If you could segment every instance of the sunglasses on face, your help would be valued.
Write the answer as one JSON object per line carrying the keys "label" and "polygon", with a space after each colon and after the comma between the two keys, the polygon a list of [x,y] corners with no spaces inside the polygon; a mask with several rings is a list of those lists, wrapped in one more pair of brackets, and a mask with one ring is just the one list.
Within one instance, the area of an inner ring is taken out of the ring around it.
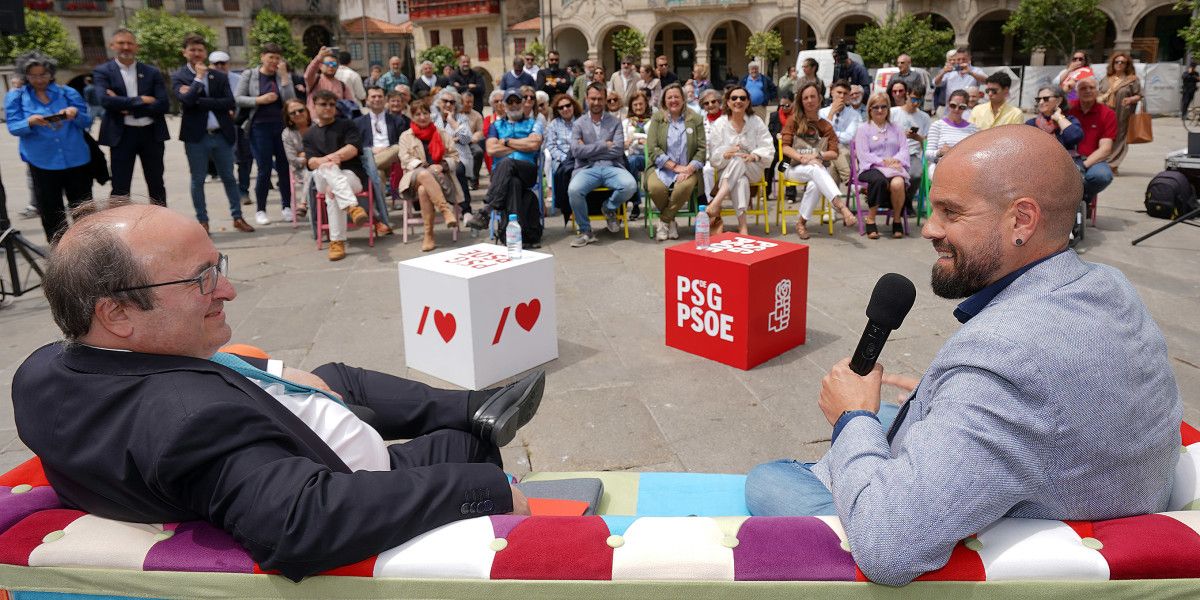
{"label": "sunglasses on face", "polygon": [[785,104],[782,103],[778,105],[781,110],[789,110],[793,107],[792,106],[791,104]]}
{"label": "sunglasses on face", "polygon": [[534,97],[536,96],[530,95],[526,96],[522,96],[525,101],[532,101],[536,98]]}
{"label": "sunglasses on face", "polygon": [[338,67],[338,63],[334,62],[326,62],[325,61],[324,66],[331,67],[335,68]]}
{"label": "sunglasses on face", "polygon": [[989,88],[985,90],[985,92],[989,96],[998,94],[1002,91],[1001,90],[996,88]]}
{"label": "sunglasses on face", "polygon": [[733,101],[748,101],[748,96],[744,96],[741,95],[737,96],[730,96],[729,100],[732,102]]}
{"label": "sunglasses on face", "polygon": [[715,100],[711,100],[703,102],[702,105],[704,106],[719,105],[721,101],[713,99]]}
{"label": "sunglasses on face", "polygon": [[517,105],[521,104],[521,101],[516,99],[509,99],[504,102],[507,105]]}
{"label": "sunglasses on face", "polygon": [[1036,101],[1041,102],[1047,102],[1057,100],[1057,97],[1053,96],[1040,96],[1035,98]]}
{"label": "sunglasses on face", "polygon": [[565,104],[555,107],[560,111],[565,110],[573,108],[573,106],[569,104]]}
{"label": "sunglasses on face", "polygon": [[889,106],[885,105],[875,105],[870,107],[871,110],[889,110]]}
{"label": "sunglasses on face", "polygon": [[307,112],[307,109],[302,107],[303,108],[298,108],[293,110],[288,113],[289,115],[294,116],[302,114]]}
{"label": "sunglasses on face", "polygon": [[966,104],[948,103],[947,105],[948,109],[953,110],[965,109],[966,108]]}

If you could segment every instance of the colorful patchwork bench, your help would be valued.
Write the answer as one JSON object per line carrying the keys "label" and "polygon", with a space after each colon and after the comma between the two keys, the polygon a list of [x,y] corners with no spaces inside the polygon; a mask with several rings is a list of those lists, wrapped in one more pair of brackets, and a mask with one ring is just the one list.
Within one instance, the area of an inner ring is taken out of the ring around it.
{"label": "colorful patchwork bench", "polygon": [[263,572],[230,536],[206,523],[131,524],[107,520],[61,506],[35,458],[0,477],[0,599],[41,600],[72,598],[519,598],[747,598],[811,596],[825,598],[909,597],[914,598],[1095,598],[1200,597],[1200,432],[1185,424],[1181,427],[1183,443],[1169,512],[1096,522],[1069,522],[1006,518],[957,545],[947,565],[900,589],[868,583],[853,561],[841,525],[835,517],[749,518],[743,499],[743,475],[623,472],[530,474],[524,482],[595,476],[605,483],[596,516],[490,516],[452,523],[371,558],[297,583]]}

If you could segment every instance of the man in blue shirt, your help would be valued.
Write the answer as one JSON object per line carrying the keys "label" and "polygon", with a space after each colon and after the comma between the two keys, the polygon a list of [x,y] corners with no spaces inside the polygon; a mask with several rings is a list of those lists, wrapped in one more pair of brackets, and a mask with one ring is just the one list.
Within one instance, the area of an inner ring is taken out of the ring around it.
{"label": "man in blue shirt", "polygon": [[[1067,245],[1082,184],[1071,157],[1056,139],[1026,126],[1001,126],[971,135],[945,154],[930,192],[933,211],[922,232],[939,256],[932,269],[932,291],[945,298],[965,298],[954,314],[963,323],[938,352],[920,381],[887,380],[880,365],[861,377],[842,359],[822,380],[818,403],[833,428],[831,448],[817,464],[780,461],[758,466],[747,476],[747,505],[753,515],[837,514],[856,563],[870,581],[898,586],[946,565],[958,541],[978,533],[983,545],[988,528],[1002,518],[1095,521],[1166,511],[1179,455],[1182,409],[1164,337],[1128,280],[1113,267],[1083,262]],[[912,390],[897,415],[879,402],[884,381]]]}
{"label": "man in blue shirt", "polygon": [[[519,89],[508,89],[504,96],[505,118],[493,122],[487,134],[485,151],[493,159],[491,181],[484,202],[485,206],[472,217],[465,217],[466,226],[477,229],[487,229],[493,210],[505,215],[515,213],[520,215],[523,211],[526,194],[538,181],[538,157],[540,153],[544,132],[538,120],[526,116],[523,109],[523,97]],[[523,244],[527,247],[535,247],[540,244],[541,234],[540,219],[528,224],[523,217],[521,221]]]}
{"label": "man in blue shirt", "polygon": [[503,75],[500,84],[500,88],[508,90],[514,90],[524,86],[534,87],[536,83],[535,79],[527,72],[524,70],[525,64],[522,58],[516,57],[512,61],[513,69]]}
{"label": "man in blue shirt", "polygon": [[777,95],[777,88],[771,78],[760,72],[760,64],[756,61],[751,61],[748,66],[748,75],[743,78],[741,84],[749,92],[751,106],[766,106],[775,100]]}

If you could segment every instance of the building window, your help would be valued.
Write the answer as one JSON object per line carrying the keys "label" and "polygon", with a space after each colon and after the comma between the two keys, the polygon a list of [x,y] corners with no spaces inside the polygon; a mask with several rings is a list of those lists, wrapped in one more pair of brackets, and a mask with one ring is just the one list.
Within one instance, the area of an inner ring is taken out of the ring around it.
{"label": "building window", "polygon": [[204,0],[185,0],[185,9],[188,11],[204,11]]}
{"label": "building window", "polygon": [[362,47],[361,43],[351,43],[350,46],[350,51],[352,60],[362,60]]}
{"label": "building window", "polygon": [[146,0],[145,5],[148,8],[157,9],[163,6],[162,0]]}
{"label": "building window", "polygon": [[465,52],[463,34],[463,29],[451,29],[452,47],[456,56],[464,54]]}
{"label": "building window", "polygon": [[430,46],[436,46],[441,44],[440,34],[440,30],[430,30],[429,32]]}
{"label": "building window", "polygon": [[106,48],[106,44],[102,27],[79,27],[82,53],[86,63],[92,65],[103,63],[107,60]]}
{"label": "building window", "polygon": [[477,27],[476,32],[478,60],[485,61],[489,60],[488,41],[488,29],[485,27]]}
{"label": "building window", "polygon": [[226,38],[228,47],[241,47],[245,45],[244,38],[243,28],[239,27],[226,27]]}
{"label": "building window", "polygon": [[389,42],[388,46],[389,60],[391,56],[400,57],[400,42]]}
{"label": "building window", "polygon": [[382,52],[383,47],[382,42],[368,42],[368,65],[382,65],[383,61]]}
{"label": "building window", "polygon": [[514,53],[519,55],[524,53],[526,46],[526,40],[522,37],[514,38]]}
{"label": "building window", "polygon": [[407,0],[397,0],[397,11],[400,15],[404,15],[408,14],[409,10],[408,4],[409,4]]}
{"label": "building window", "polygon": [[240,12],[240,0],[222,0],[222,4],[223,8],[226,12]]}

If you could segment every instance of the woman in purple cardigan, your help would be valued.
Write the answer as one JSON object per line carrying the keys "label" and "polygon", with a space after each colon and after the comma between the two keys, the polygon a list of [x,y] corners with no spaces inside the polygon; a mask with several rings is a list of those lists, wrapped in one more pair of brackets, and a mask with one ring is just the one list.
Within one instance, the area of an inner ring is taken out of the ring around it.
{"label": "woman in purple cardigan", "polygon": [[893,238],[904,238],[904,232],[900,217],[905,201],[905,191],[909,176],[909,151],[904,133],[894,124],[890,122],[890,103],[886,93],[881,92],[871,96],[868,102],[868,120],[859,127],[854,140],[858,180],[867,184],[866,198],[869,209],[864,229],[870,239],[878,239],[879,235],[875,220],[878,206],[887,201],[893,210]]}

